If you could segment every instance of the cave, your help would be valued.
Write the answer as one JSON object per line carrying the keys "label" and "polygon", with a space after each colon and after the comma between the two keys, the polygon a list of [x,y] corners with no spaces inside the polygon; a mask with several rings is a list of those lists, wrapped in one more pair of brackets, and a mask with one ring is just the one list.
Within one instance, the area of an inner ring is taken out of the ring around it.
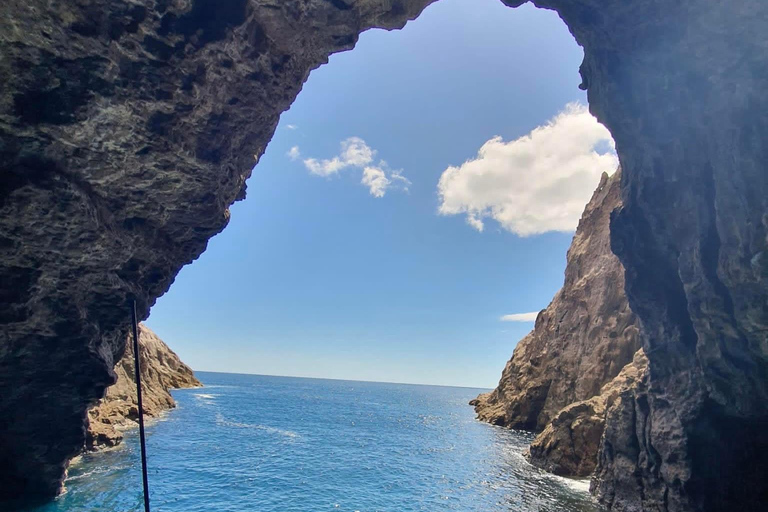
{"label": "cave", "polygon": [[[289,108],[312,70],[327,62],[331,53],[353,49],[360,33],[371,28],[398,29],[421,13],[431,0],[229,0],[220,3],[207,0],[90,0],[70,4],[28,0],[0,4],[1,91],[0,278],[3,302],[0,317],[0,501],[47,500],[58,494],[67,463],[83,446],[85,410],[114,379],[112,368],[124,351],[129,301],[136,300],[141,318],[172,283],[179,270],[204,252],[208,240],[227,225],[230,204],[245,197],[245,181],[272,137],[281,113]],[[761,0],[663,2],[659,0],[534,0],[535,6],[557,11],[585,53],[580,70],[592,113],[613,133],[622,169],[622,209],[611,218],[612,248],[623,263],[630,306],[642,324],[651,377],[642,395],[626,400],[608,425],[593,490],[605,507],[618,511],[677,511],[762,510],[767,500],[768,398],[768,154],[764,140],[768,125],[768,4]],[[512,8],[527,1],[501,0]]]}

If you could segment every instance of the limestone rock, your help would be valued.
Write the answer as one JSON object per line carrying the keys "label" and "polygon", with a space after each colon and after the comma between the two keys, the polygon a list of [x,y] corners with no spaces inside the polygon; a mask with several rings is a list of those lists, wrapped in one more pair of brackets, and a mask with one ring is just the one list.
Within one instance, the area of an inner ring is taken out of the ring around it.
{"label": "limestone rock", "polygon": [[[144,412],[146,417],[156,417],[166,410],[175,407],[175,402],[170,393],[171,389],[198,387],[203,385],[195,378],[193,371],[150,329],[145,324],[140,324],[139,339]],[[92,450],[115,446],[121,442],[123,437],[121,429],[136,425],[138,417],[133,346],[129,340],[124,356],[115,367],[117,379],[115,384],[107,388],[104,398],[88,412],[89,422],[85,448]]]}
{"label": "limestone rock", "polygon": [[539,313],[534,330],[519,342],[504,370],[498,386],[493,392],[478,396],[474,405],[479,419],[512,428],[541,431],[560,410],[572,403],[590,398],[600,393],[601,387],[618,375],[622,368],[631,362],[634,354],[641,346],[637,319],[630,309],[624,291],[624,269],[610,248],[610,218],[613,211],[621,205],[620,190],[621,171],[610,177],[604,175],[595,193],[586,207],[568,253],[564,285],[546,309]]}
{"label": "limestone rock", "polygon": [[600,445],[605,427],[606,413],[622,395],[635,392],[646,373],[648,361],[641,348],[634,356],[633,361],[624,367],[618,375],[601,389],[600,394],[588,399],[570,404],[556,414],[553,419],[531,444],[527,456],[532,464],[559,475],[571,477],[587,477],[592,475],[596,467]]}

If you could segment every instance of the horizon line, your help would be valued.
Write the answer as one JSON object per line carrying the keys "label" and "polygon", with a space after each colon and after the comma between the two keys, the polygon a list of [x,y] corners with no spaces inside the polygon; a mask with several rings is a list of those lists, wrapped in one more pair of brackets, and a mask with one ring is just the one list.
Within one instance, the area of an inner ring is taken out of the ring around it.
{"label": "horizon line", "polygon": [[347,382],[370,383],[385,384],[408,385],[418,386],[441,387],[481,390],[493,390],[494,388],[470,386],[449,385],[406,382],[381,381],[373,380],[350,379],[326,377],[314,377],[291,375],[278,375],[272,374],[250,373],[221,371],[201,370],[193,369],[193,372],[214,373],[229,375],[241,375],[267,377],[288,378],[314,380],[325,380]]}

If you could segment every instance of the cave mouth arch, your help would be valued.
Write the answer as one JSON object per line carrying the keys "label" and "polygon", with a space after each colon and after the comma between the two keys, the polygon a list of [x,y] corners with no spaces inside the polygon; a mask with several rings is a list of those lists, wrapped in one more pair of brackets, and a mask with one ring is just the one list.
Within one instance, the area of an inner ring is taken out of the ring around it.
{"label": "cave mouth arch", "polygon": [[[236,0],[245,13],[204,20],[223,29],[204,31],[186,4],[97,0],[73,6],[34,0],[23,9],[14,1],[0,6],[3,83],[10,93],[0,105],[4,183],[0,197],[4,283],[29,282],[27,289],[7,294],[0,365],[3,389],[0,418],[12,418],[0,443],[0,455],[14,463],[1,469],[0,478],[13,495],[51,496],[58,491],[66,460],[80,449],[85,408],[111,381],[111,366],[124,349],[125,303],[136,297],[142,317],[170,285],[179,269],[202,254],[209,239],[227,225],[229,205],[244,195],[244,181],[311,70],[326,62],[330,54],[353,47],[360,33],[372,27],[399,28],[422,12],[429,0],[375,0],[266,4]],[[662,510],[759,510],[768,491],[761,454],[768,452],[766,435],[750,427],[768,418],[764,345],[766,319],[765,244],[766,153],[758,134],[768,131],[765,75],[768,4],[755,0],[717,4],[704,0],[671,5],[602,2],[598,0],[536,0],[535,5],[556,10],[586,53],[580,69],[592,111],[612,132],[621,161],[624,207],[614,216],[611,245],[625,266],[630,304],[646,327],[653,381],[643,397],[626,403],[625,416],[641,419],[609,432],[614,450],[599,481],[599,492],[608,503]],[[620,462],[635,464],[637,478],[628,483]],[[625,441],[638,424],[644,429],[633,444]],[[57,418],[59,432],[40,418]],[[511,7],[525,2],[504,0]]]}
{"label": "cave mouth arch", "polygon": [[[408,216],[399,219],[393,210],[407,208],[408,214],[425,216],[404,201],[430,203],[447,164],[416,160],[422,167],[415,176],[409,171],[417,166],[402,153],[446,153],[443,137],[451,136],[450,166],[474,158],[483,142],[513,126],[508,146],[546,127],[550,112],[564,111],[570,102],[586,99],[578,88],[582,52],[555,13],[530,7],[515,12],[496,2],[486,2],[497,10],[474,14],[483,20],[494,14],[501,18],[472,31],[458,14],[435,13],[428,29],[418,27],[431,16],[427,13],[398,32],[371,31],[363,35],[353,51],[335,55],[325,67],[315,70],[280,125],[249,181],[249,198],[235,207],[229,229],[217,237],[197,264],[183,271],[170,292],[155,305],[149,322],[160,332],[173,332],[176,338],[229,337],[226,326],[232,326],[234,338],[243,338],[240,316],[249,318],[251,343],[228,356],[226,341],[209,350],[196,368],[241,373],[326,377],[360,380],[412,382],[418,366],[420,383],[438,384],[455,377],[449,368],[434,369],[424,352],[457,352],[446,341],[476,328],[481,313],[484,332],[488,323],[501,326],[483,342],[475,342],[473,352],[498,351],[482,387],[493,387],[516,339],[522,339],[534,324],[498,323],[506,311],[499,306],[489,323],[490,313],[476,311],[481,298],[470,292],[471,301],[443,284],[447,277],[414,271],[414,260],[429,257],[451,273],[448,281],[475,281],[475,288],[495,297],[498,288],[521,290],[534,284],[517,284],[513,273],[554,277],[529,311],[542,309],[562,285],[562,260],[574,232],[549,232],[546,242],[534,242],[527,231],[507,235],[524,247],[479,243],[472,228],[430,211],[425,215],[441,223],[450,222],[471,239],[440,228],[440,236],[453,241],[425,254],[423,237],[439,228]],[[377,166],[381,157],[414,181],[411,193],[399,198],[397,189],[387,189],[385,199],[359,180],[366,167]],[[553,400],[548,409],[559,409],[558,402],[591,397],[631,359],[635,349],[617,352],[615,362],[576,394]],[[336,169],[348,157],[335,155],[338,143],[360,139],[355,155],[377,148],[382,156]],[[572,220],[573,228],[601,179],[602,170],[614,172],[616,163],[588,175],[585,193]],[[452,258],[455,245],[465,246],[476,244],[470,254],[506,254],[503,262],[490,258]],[[422,235],[410,237],[410,246],[388,235],[419,221]],[[533,97],[553,81],[567,82],[562,68],[567,66],[570,95],[560,90],[543,93],[547,101]],[[398,330],[389,319],[414,325],[417,315],[430,317],[434,334],[424,334],[424,325]],[[488,32],[520,32],[536,22],[545,28],[501,41],[488,37]],[[545,49],[518,62],[500,48],[541,48]],[[423,71],[416,67],[441,55],[460,62]],[[356,344],[361,355],[350,359],[348,345],[337,338],[371,338]],[[277,326],[275,320],[285,321],[285,309],[301,314],[296,326]],[[495,110],[486,126],[470,117],[473,110]],[[452,364],[467,378],[474,354],[463,353],[462,365]],[[545,60],[526,82],[518,72]],[[498,65],[514,70],[511,74],[475,70]],[[521,108],[529,96],[545,114]],[[378,345],[401,351],[399,364]],[[471,68],[473,76],[461,82],[454,73]],[[470,124],[469,130],[440,130],[446,125]],[[556,264],[543,246],[556,243]],[[507,102],[470,101],[466,94],[483,100],[496,96]],[[421,288],[407,293],[409,279],[418,279]],[[443,304],[436,291],[456,299],[454,304]],[[418,116],[398,118],[409,109],[419,110]],[[488,218],[489,229],[492,235],[498,219]],[[331,155],[318,154],[318,147],[331,148]],[[166,314],[163,307],[170,298],[175,302]],[[460,82],[441,92],[441,83]],[[563,127],[564,132],[582,129],[582,125]],[[359,219],[352,226],[344,219],[350,215]],[[532,430],[541,430],[548,420],[541,425],[525,425]],[[266,303],[252,296],[276,297]],[[557,270],[536,267],[545,261]],[[563,156],[583,161],[585,154]],[[255,290],[245,298],[238,289]],[[329,358],[340,362],[324,369]],[[467,42],[480,35],[487,37],[480,42]],[[541,168],[520,173],[534,176]],[[456,111],[432,121],[448,109]],[[556,188],[548,181],[540,190]],[[314,148],[306,139],[321,140]],[[505,186],[517,188],[514,178]],[[321,241],[333,239],[330,249]],[[450,5],[443,1],[429,9]],[[249,254],[246,265],[239,254]],[[597,150],[591,143],[584,152]],[[301,217],[294,210],[301,203]],[[534,285],[541,289],[543,277]],[[496,89],[482,84],[500,84]]]}
{"label": "cave mouth arch", "polygon": [[[524,337],[529,325],[497,321],[504,314],[543,308],[562,284],[563,259],[573,232],[548,231],[543,238],[508,232],[492,217],[486,218],[487,229],[481,234],[466,223],[466,214],[439,215],[435,201],[439,179],[447,168],[475,158],[481,146],[500,133],[509,144],[555,117],[572,101],[584,101],[577,72],[583,54],[554,12],[530,8],[519,12],[489,0],[470,30],[460,17],[473,9],[468,3],[434,4],[420,19],[399,31],[368,31],[353,51],[334,55],[328,65],[314,71],[292,108],[287,112],[249,181],[249,198],[234,205],[228,229],[212,240],[205,254],[180,274],[170,291],[154,306],[150,323],[159,333],[178,333],[179,341],[202,338],[204,332],[221,336],[221,324],[241,329],[247,317],[264,332],[276,333],[274,322],[289,310],[299,312],[315,336],[340,336],[328,323],[357,325],[362,333],[374,327],[390,330],[383,315],[417,326],[421,324],[414,311],[438,308],[429,314],[445,337],[469,331],[451,319],[471,310],[473,329],[491,330],[480,323],[513,333],[487,332],[489,339]],[[302,161],[313,157],[320,162],[338,157],[340,142],[358,135],[376,155],[371,163],[345,168],[326,177],[312,173]],[[486,290],[489,296],[516,299],[511,290],[536,287],[536,303],[487,304],[481,312],[482,297],[470,290],[473,271],[485,267],[473,288]],[[376,197],[362,181],[364,166],[376,166],[385,159],[391,184],[384,197]],[[306,358],[294,353],[295,368],[282,368],[279,361],[270,362],[270,372],[317,376],[308,346]],[[600,180],[601,169],[589,173],[579,204],[569,216],[572,230]],[[539,48],[548,37],[558,41],[523,59],[505,58],[504,46]],[[531,24],[558,32],[546,37],[540,33],[508,34]],[[532,72],[527,83],[518,71],[534,61],[551,60]],[[407,192],[398,186],[389,172],[399,171],[413,183]],[[473,383],[487,385],[496,381],[498,368],[510,354],[503,354],[492,365],[493,378]],[[457,298],[455,303],[433,304],[440,289]],[[412,288],[418,272],[421,289],[408,298],[396,291]],[[204,363],[221,359],[221,349],[207,348]],[[448,60],[423,70],[413,69],[429,58]],[[470,65],[471,74],[458,83],[455,73]],[[339,294],[337,307],[324,306],[329,294]],[[496,35],[471,43],[472,37],[493,31]],[[288,153],[296,146],[302,156],[293,161]],[[254,351],[272,352],[255,339]],[[535,284],[521,278],[518,274],[539,276]],[[479,21],[490,16],[500,18],[491,26]],[[345,314],[369,319],[365,327]],[[454,247],[472,245],[476,248],[467,254]],[[246,372],[246,359],[241,356],[238,371]],[[494,273],[513,280],[504,286]],[[514,179],[506,179],[505,188],[515,188]],[[551,183],[536,184],[544,194]],[[540,219],[541,229],[548,230],[548,219]],[[478,351],[501,349],[480,344]],[[456,31],[464,25],[465,34],[457,40]],[[288,286],[297,290],[291,295],[281,291]],[[437,91],[449,79],[457,83]],[[274,346],[276,334],[264,334]],[[430,268],[437,265],[452,277]],[[550,266],[552,276],[537,264]],[[195,328],[185,318],[197,318]],[[613,162],[602,170],[615,170]],[[404,334],[390,332],[391,339]],[[487,100],[498,94],[500,101]]]}

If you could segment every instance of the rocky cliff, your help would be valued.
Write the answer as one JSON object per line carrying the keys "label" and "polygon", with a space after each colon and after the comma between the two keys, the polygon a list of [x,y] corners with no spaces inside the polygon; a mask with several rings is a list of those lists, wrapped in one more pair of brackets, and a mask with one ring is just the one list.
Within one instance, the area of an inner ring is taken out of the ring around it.
{"label": "rocky cliff", "polygon": [[[431,0],[103,0],[7,0],[0,3],[0,443],[0,500],[47,500],[58,492],[67,462],[84,445],[86,410],[115,379],[113,368],[124,349],[132,298],[143,318],[180,269],[202,254],[209,238],[226,226],[230,203],[245,196],[245,181],[269,142],[281,113],[292,103],[311,70],[326,62],[330,54],[352,48],[361,32],[373,27],[398,28],[417,16]],[[642,324],[648,371],[647,385],[608,420],[594,490],[607,506],[621,511],[760,510],[768,499],[768,234],[768,95],[768,3],[762,0],[668,2],[661,0],[534,0],[535,5],[556,10],[585,51],[581,71],[591,110],[613,133],[622,167],[622,208],[612,217],[611,246],[625,267],[628,303]],[[510,7],[524,0],[501,0]]]}
{"label": "rocky cliff", "polygon": [[571,404],[559,411],[533,441],[526,455],[531,463],[555,474],[572,477],[586,477],[592,475],[596,468],[608,412],[622,397],[636,393],[646,375],[648,361],[643,350],[639,349],[631,362],[626,365],[616,377],[602,387],[600,393],[586,400],[582,400]]}
{"label": "rocky cliff", "polygon": [[610,216],[620,205],[620,170],[611,177],[605,174],[584,212],[568,252],[564,284],[547,308],[539,313],[533,331],[519,342],[504,370],[498,386],[493,392],[479,396],[474,403],[479,419],[512,428],[540,431],[566,406],[599,394],[602,387],[616,377],[625,365],[629,364],[641,345],[637,319],[630,309],[624,289],[624,269],[610,247]]}
{"label": "rocky cliff", "polygon": [[[169,391],[173,389],[203,386],[195,377],[193,371],[147,326],[139,324],[139,348],[143,396],[143,406],[145,417],[156,417],[167,410],[175,407],[175,402]],[[104,398],[87,413],[89,421],[85,448],[92,450],[119,445],[123,438],[122,429],[137,426],[138,416],[133,345],[129,340],[124,355],[114,369],[117,378],[115,384],[107,388]]]}

